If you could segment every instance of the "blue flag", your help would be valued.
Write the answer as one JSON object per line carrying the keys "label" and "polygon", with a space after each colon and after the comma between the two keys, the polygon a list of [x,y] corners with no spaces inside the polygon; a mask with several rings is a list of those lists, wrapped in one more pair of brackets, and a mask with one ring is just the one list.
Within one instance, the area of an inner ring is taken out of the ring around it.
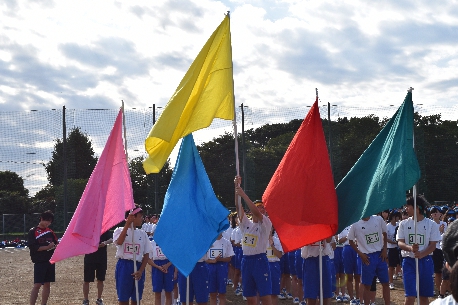
{"label": "blue flag", "polygon": [[229,212],[216,197],[191,134],[183,138],[173,175],[167,191],[161,216],[154,234],[154,239],[166,256],[179,271],[186,277],[190,274],[198,260],[203,257],[220,233],[229,227],[228,217]]}
{"label": "blue flag", "polygon": [[413,146],[413,112],[412,93],[408,92],[404,102],[394,115],[365,151],[336,188],[338,203],[338,233],[346,227],[365,217],[372,215],[387,209],[396,208],[405,204],[406,192],[420,179],[420,170]]}

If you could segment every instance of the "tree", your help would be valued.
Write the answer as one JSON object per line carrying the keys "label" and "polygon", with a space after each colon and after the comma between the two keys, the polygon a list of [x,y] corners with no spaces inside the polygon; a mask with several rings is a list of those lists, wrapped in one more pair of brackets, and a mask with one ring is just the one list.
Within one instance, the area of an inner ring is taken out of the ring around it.
{"label": "tree", "polygon": [[[97,162],[94,151],[92,147],[92,144],[87,134],[84,134],[78,127],[71,130],[68,136],[67,143],[67,179],[88,179],[90,176]],[[63,184],[64,162],[63,139],[56,139],[51,159],[45,166],[50,184],[54,186],[59,186]]]}
{"label": "tree", "polygon": [[13,193],[17,193],[20,196],[28,196],[29,191],[24,187],[24,182],[23,178],[18,175],[17,173],[9,171],[0,171],[0,191],[4,191]]}
{"label": "tree", "polygon": [[[134,199],[135,203],[139,204],[144,209],[146,213],[154,212],[155,213],[160,213],[164,202],[164,197],[171,179],[172,171],[169,161],[166,162],[161,170],[158,174],[146,174],[143,168],[144,157],[136,157],[129,162],[130,173],[132,184]],[[157,193],[156,195],[155,183],[155,179],[157,179]],[[156,204],[155,199],[157,195],[158,202]]]}

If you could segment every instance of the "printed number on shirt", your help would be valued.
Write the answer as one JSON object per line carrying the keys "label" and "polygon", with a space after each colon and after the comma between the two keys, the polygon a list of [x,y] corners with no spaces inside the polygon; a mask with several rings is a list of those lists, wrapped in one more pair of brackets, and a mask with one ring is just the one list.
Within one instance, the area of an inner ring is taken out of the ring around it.
{"label": "printed number on shirt", "polygon": [[243,239],[243,243],[245,246],[254,247],[252,248],[256,247],[258,236],[250,234],[245,234]]}
{"label": "printed number on shirt", "polygon": [[124,246],[124,253],[131,254],[135,253],[134,252],[138,255],[140,254],[140,245],[138,244],[125,243]]}
{"label": "printed number on shirt", "polygon": [[162,251],[160,247],[156,247],[156,253],[158,258],[162,258],[165,257],[165,256]]}
{"label": "printed number on shirt", "polygon": [[377,231],[376,233],[372,233],[372,234],[365,235],[367,244],[370,244],[375,243],[379,241],[379,235]]}
{"label": "printed number on shirt", "polygon": [[[425,237],[423,234],[417,234],[417,240],[416,244],[420,245],[424,245]],[[414,234],[409,234],[409,244],[415,244],[414,238]]]}
{"label": "printed number on shirt", "polygon": [[223,255],[223,250],[221,249],[210,249],[210,257],[211,259],[215,259],[220,256],[222,257]]}
{"label": "printed number on shirt", "polygon": [[270,246],[268,249],[267,247],[266,254],[268,258],[275,258],[276,256],[275,257],[274,252],[272,248]]}

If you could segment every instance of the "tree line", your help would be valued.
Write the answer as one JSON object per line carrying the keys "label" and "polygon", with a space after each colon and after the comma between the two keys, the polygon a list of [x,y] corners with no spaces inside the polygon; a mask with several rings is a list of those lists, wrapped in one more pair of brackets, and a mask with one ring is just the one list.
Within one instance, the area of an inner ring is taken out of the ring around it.
{"label": "tree line", "polygon": [[[458,126],[456,121],[442,120],[440,115],[421,116],[416,113],[414,118],[415,126],[415,149],[422,173],[417,189],[431,201],[447,201],[451,203],[458,199],[457,178],[455,174],[458,170]],[[288,123],[268,124],[245,131],[243,145],[239,134],[239,148],[240,168],[244,186],[249,196],[254,199],[260,199],[273,174],[303,120],[292,120]],[[17,214],[40,212],[49,208],[56,213],[63,212],[64,192],[64,155],[62,139],[56,139],[50,160],[44,165],[47,174],[48,184],[33,196],[29,196],[29,192],[24,186],[23,178],[13,172],[5,171],[0,173],[0,213]],[[328,147],[335,182],[336,186],[354,164],[387,122],[386,118],[381,119],[373,114],[363,117],[340,118],[336,121],[322,120],[324,132]],[[236,172],[235,165],[234,139],[232,134],[226,133],[198,146],[198,149],[216,195],[225,206],[231,209],[234,205],[233,179]],[[67,211],[74,212],[97,161],[89,136],[77,128],[70,130],[67,142]],[[143,158],[139,157],[131,160],[129,164],[135,202],[141,205],[148,214],[161,212],[165,194],[173,171],[168,161],[159,174],[146,175],[142,166]]]}

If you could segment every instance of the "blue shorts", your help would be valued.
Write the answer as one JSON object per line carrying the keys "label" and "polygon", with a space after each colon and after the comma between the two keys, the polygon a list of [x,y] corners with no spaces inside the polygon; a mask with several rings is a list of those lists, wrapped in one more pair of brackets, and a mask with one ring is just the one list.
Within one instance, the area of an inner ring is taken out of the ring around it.
{"label": "blue shorts", "polygon": [[[434,265],[432,256],[430,255],[418,260],[419,284],[420,296],[425,297],[433,297],[434,293],[434,278],[432,277],[434,273]],[[416,276],[415,259],[410,257],[404,257],[402,264],[403,276],[403,281],[405,289],[405,297],[413,297],[417,295],[416,290]]]}
{"label": "blue shorts", "polygon": [[258,292],[261,297],[268,295],[271,295],[272,288],[271,283],[269,265],[267,257],[265,253],[253,255],[244,255],[242,259],[242,267],[241,271],[242,275],[242,282],[243,296],[248,297],[253,297],[257,295]]}
{"label": "blue shorts", "polygon": [[241,262],[243,254],[243,252],[242,247],[235,247],[234,256],[234,268],[240,270],[241,268]]}
{"label": "blue shorts", "polygon": [[[173,291],[173,287],[174,285],[173,280],[174,270],[174,266],[170,265],[167,270],[167,274],[154,267],[152,267],[152,291],[155,292],[162,292],[162,290],[169,292]],[[156,265],[162,266],[168,263],[170,261],[166,259],[164,260],[153,260]]]}
{"label": "blue shorts", "polygon": [[[132,275],[134,272],[134,267],[133,260],[119,259],[117,262],[115,270],[115,276],[116,288],[118,297],[118,301],[123,302],[128,302],[130,299],[136,301],[136,294],[135,281]],[[138,282],[138,291],[140,300],[142,299],[142,295],[144,287],[145,277],[145,272],[143,272],[142,276]],[[141,262],[137,262],[137,271],[141,266]]]}
{"label": "blue shorts", "polygon": [[228,273],[228,262],[216,262],[218,263],[207,264],[209,277],[208,283],[209,289],[209,293],[216,293],[225,294],[226,292],[227,281]]}
{"label": "blue shorts", "polygon": [[235,268],[236,252],[237,250],[236,249],[237,247],[233,245],[232,247],[233,249],[234,255],[232,256],[231,257],[230,265]]}
{"label": "blue shorts", "polygon": [[369,261],[369,265],[362,263],[361,283],[365,285],[372,285],[373,280],[376,275],[381,283],[389,283],[388,272],[388,266],[385,260],[380,257],[381,251],[371,253],[367,254]]}
{"label": "blue shorts", "polygon": [[296,265],[295,267],[296,261],[296,251],[292,251],[287,253],[288,257],[288,262],[289,266],[290,274],[294,276],[297,275],[296,270]]}
{"label": "blue shorts", "polygon": [[357,254],[357,252],[349,245],[345,245],[342,252],[343,259],[343,263],[344,273],[347,274],[351,274],[360,275],[361,273],[361,260]]}
{"label": "blue shorts", "polygon": [[334,251],[334,263],[335,269],[337,274],[342,274],[344,273],[343,260],[343,247],[336,247]]}
{"label": "blue shorts", "polygon": [[[189,276],[189,288],[190,304],[195,297],[197,303],[207,303],[209,291],[208,286],[208,265],[204,262],[198,262]],[[180,302],[186,303],[187,289],[187,278],[178,271],[178,285],[180,297]]]}
{"label": "blue shorts", "polygon": [[[320,280],[319,261],[319,257],[311,257],[304,259],[303,268],[303,286],[304,298],[309,299],[315,299],[319,298],[320,294]],[[329,264],[329,256],[322,256],[322,266],[323,294],[323,298],[332,298],[331,281],[331,272]]]}
{"label": "blue shorts", "polygon": [[280,259],[280,263],[281,271],[282,274],[290,274],[290,270],[289,266],[288,255],[286,254],[282,256]]}
{"label": "blue shorts", "polygon": [[335,268],[334,259],[329,259],[329,265],[331,273],[331,279],[332,291],[336,291],[336,273]]}
{"label": "blue shorts", "polygon": [[274,295],[279,295],[280,293],[281,270],[281,266],[280,268],[281,263],[279,261],[275,262],[269,262],[270,275],[271,279],[271,284],[272,290],[271,294]]}
{"label": "blue shorts", "polygon": [[296,270],[296,274],[298,279],[302,279],[303,275],[303,262],[304,260],[301,255],[301,251],[300,250],[296,250],[296,260],[295,264]]}

